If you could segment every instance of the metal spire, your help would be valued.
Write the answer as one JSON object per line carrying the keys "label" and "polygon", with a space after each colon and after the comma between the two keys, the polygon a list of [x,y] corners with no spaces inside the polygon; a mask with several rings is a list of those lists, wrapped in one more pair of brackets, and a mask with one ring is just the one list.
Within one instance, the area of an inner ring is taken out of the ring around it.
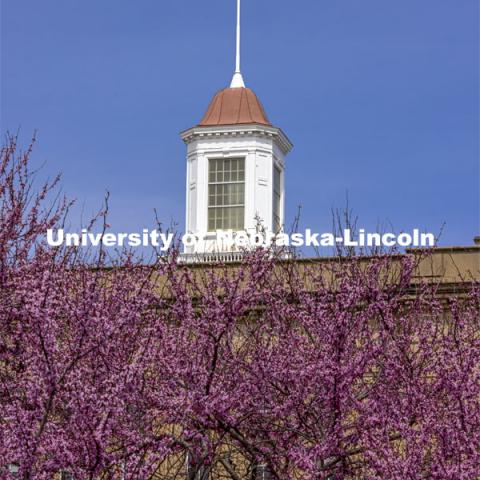
{"label": "metal spire", "polygon": [[241,4],[241,0],[237,0],[237,16],[236,39],[236,68],[231,83],[230,88],[244,88],[245,86],[243,78],[240,69],[240,22]]}

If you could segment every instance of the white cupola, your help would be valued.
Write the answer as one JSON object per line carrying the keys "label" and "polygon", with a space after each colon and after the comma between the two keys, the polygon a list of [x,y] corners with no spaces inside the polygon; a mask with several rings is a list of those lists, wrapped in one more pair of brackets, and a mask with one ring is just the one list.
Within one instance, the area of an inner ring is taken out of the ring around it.
{"label": "white cupola", "polygon": [[273,126],[268,119],[261,103],[253,91],[245,86],[240,70],[240,0],[237,0],[237,55],[236,68],[230,88],[219,91],[212,100],[202,120],[198,125],[183,132],[181,136],[187,146],[186,219],[186,233],[194,234],[201,240],[191,247],[184,248],[186,254],[207,254],[228,252],[232,247],[218,243],[217,231],[256,233],[260,222],[264,231],[276,233],[280,232],[284,226],[285,176],[285,158],[293,146],[280,128]]}

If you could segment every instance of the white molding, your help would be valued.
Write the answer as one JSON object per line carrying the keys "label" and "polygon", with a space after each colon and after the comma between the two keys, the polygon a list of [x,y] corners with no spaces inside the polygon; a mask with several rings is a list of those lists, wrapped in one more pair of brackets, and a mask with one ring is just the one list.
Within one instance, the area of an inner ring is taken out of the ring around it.
{"label": "white molding", "polygon": [[259,136],[265,136],[274,138],[284,155],[288,154],[293,147],[292,143],[280,128],[257,124],[248,124],[244,125],[224,126],[200,127],[193,127],[180,133],[181,138],[186,144],[190,143],[196,139],[207,137],[217,137],[222,136],[228,138],[232,138],[238,135]]}

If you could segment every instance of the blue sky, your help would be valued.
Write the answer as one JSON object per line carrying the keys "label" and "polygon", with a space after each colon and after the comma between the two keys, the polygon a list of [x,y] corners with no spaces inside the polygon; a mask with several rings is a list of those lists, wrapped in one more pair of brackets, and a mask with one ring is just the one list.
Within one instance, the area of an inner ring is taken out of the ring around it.
{"label": "blue sky", "polygon": [[[242,23],[242,69],[247,86],[253,88],[263,103],[271,121],[284,130],[296,146],[287,159],[286,184],[287,223],[294,219],[298,204],[302,206],[301,226],[328,232],[331,226],[331,207],[344,207],[346,192],[362,226],[372,229],[379,223],[391,223],[396,231],[418,228],[436,232],[446,222],[441,244],[471,244],[473,236],[479,234],[479,0],[243,0]],[[62,171],[64,191],[79,202],[74,217],[83,209],[86,218],[100,206],[106,188],[111,192],[111,224],[115,231],[136,231],[153,225],[153,208],[166,223],[175,220],[183,231],[185,211],[185,149],[178,132],[198,123],[214,93],[229,84],[234,66],[235,0],[1,0],[1,132],[20,130],[24,144],[36,128],[39,140],[34,157],[46,177]]]}

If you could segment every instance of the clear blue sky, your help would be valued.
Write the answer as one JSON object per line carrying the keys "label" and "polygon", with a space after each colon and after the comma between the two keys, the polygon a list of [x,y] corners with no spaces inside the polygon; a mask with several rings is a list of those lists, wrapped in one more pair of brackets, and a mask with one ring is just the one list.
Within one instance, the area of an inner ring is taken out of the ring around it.
{"label": "clear blue sky", "polygon": [[[378,222],[391,222],[397,231],[417,227],[436,232],[447,222],[441,244],[470,244],[479,231],[479,0],[243,0],[243,35],[242,68],[247,85],[256,91],[273,123],[282,128],[296,145],[287,160],[286,185],[287,222],[292,220],[299,204],[303,205],[302,226],[329,232],[331,207],[342,207],[348,190],[351,204],[365,228],[374,228]],[[106,188],[111,191],[112,226],[115,231],[135,231],[152,225],[154,207],[165,222],[175,219],[184,228],[185,148],[178,132],[198,123],[214,92],[228,85],[234,68],[235,0],[1,0],[1,132],[20,129],[24,143],[37,128],[39,141],[35,157],[45,176],[61,171],[65,193],[77,199],[87,216],[100,205]]]}

